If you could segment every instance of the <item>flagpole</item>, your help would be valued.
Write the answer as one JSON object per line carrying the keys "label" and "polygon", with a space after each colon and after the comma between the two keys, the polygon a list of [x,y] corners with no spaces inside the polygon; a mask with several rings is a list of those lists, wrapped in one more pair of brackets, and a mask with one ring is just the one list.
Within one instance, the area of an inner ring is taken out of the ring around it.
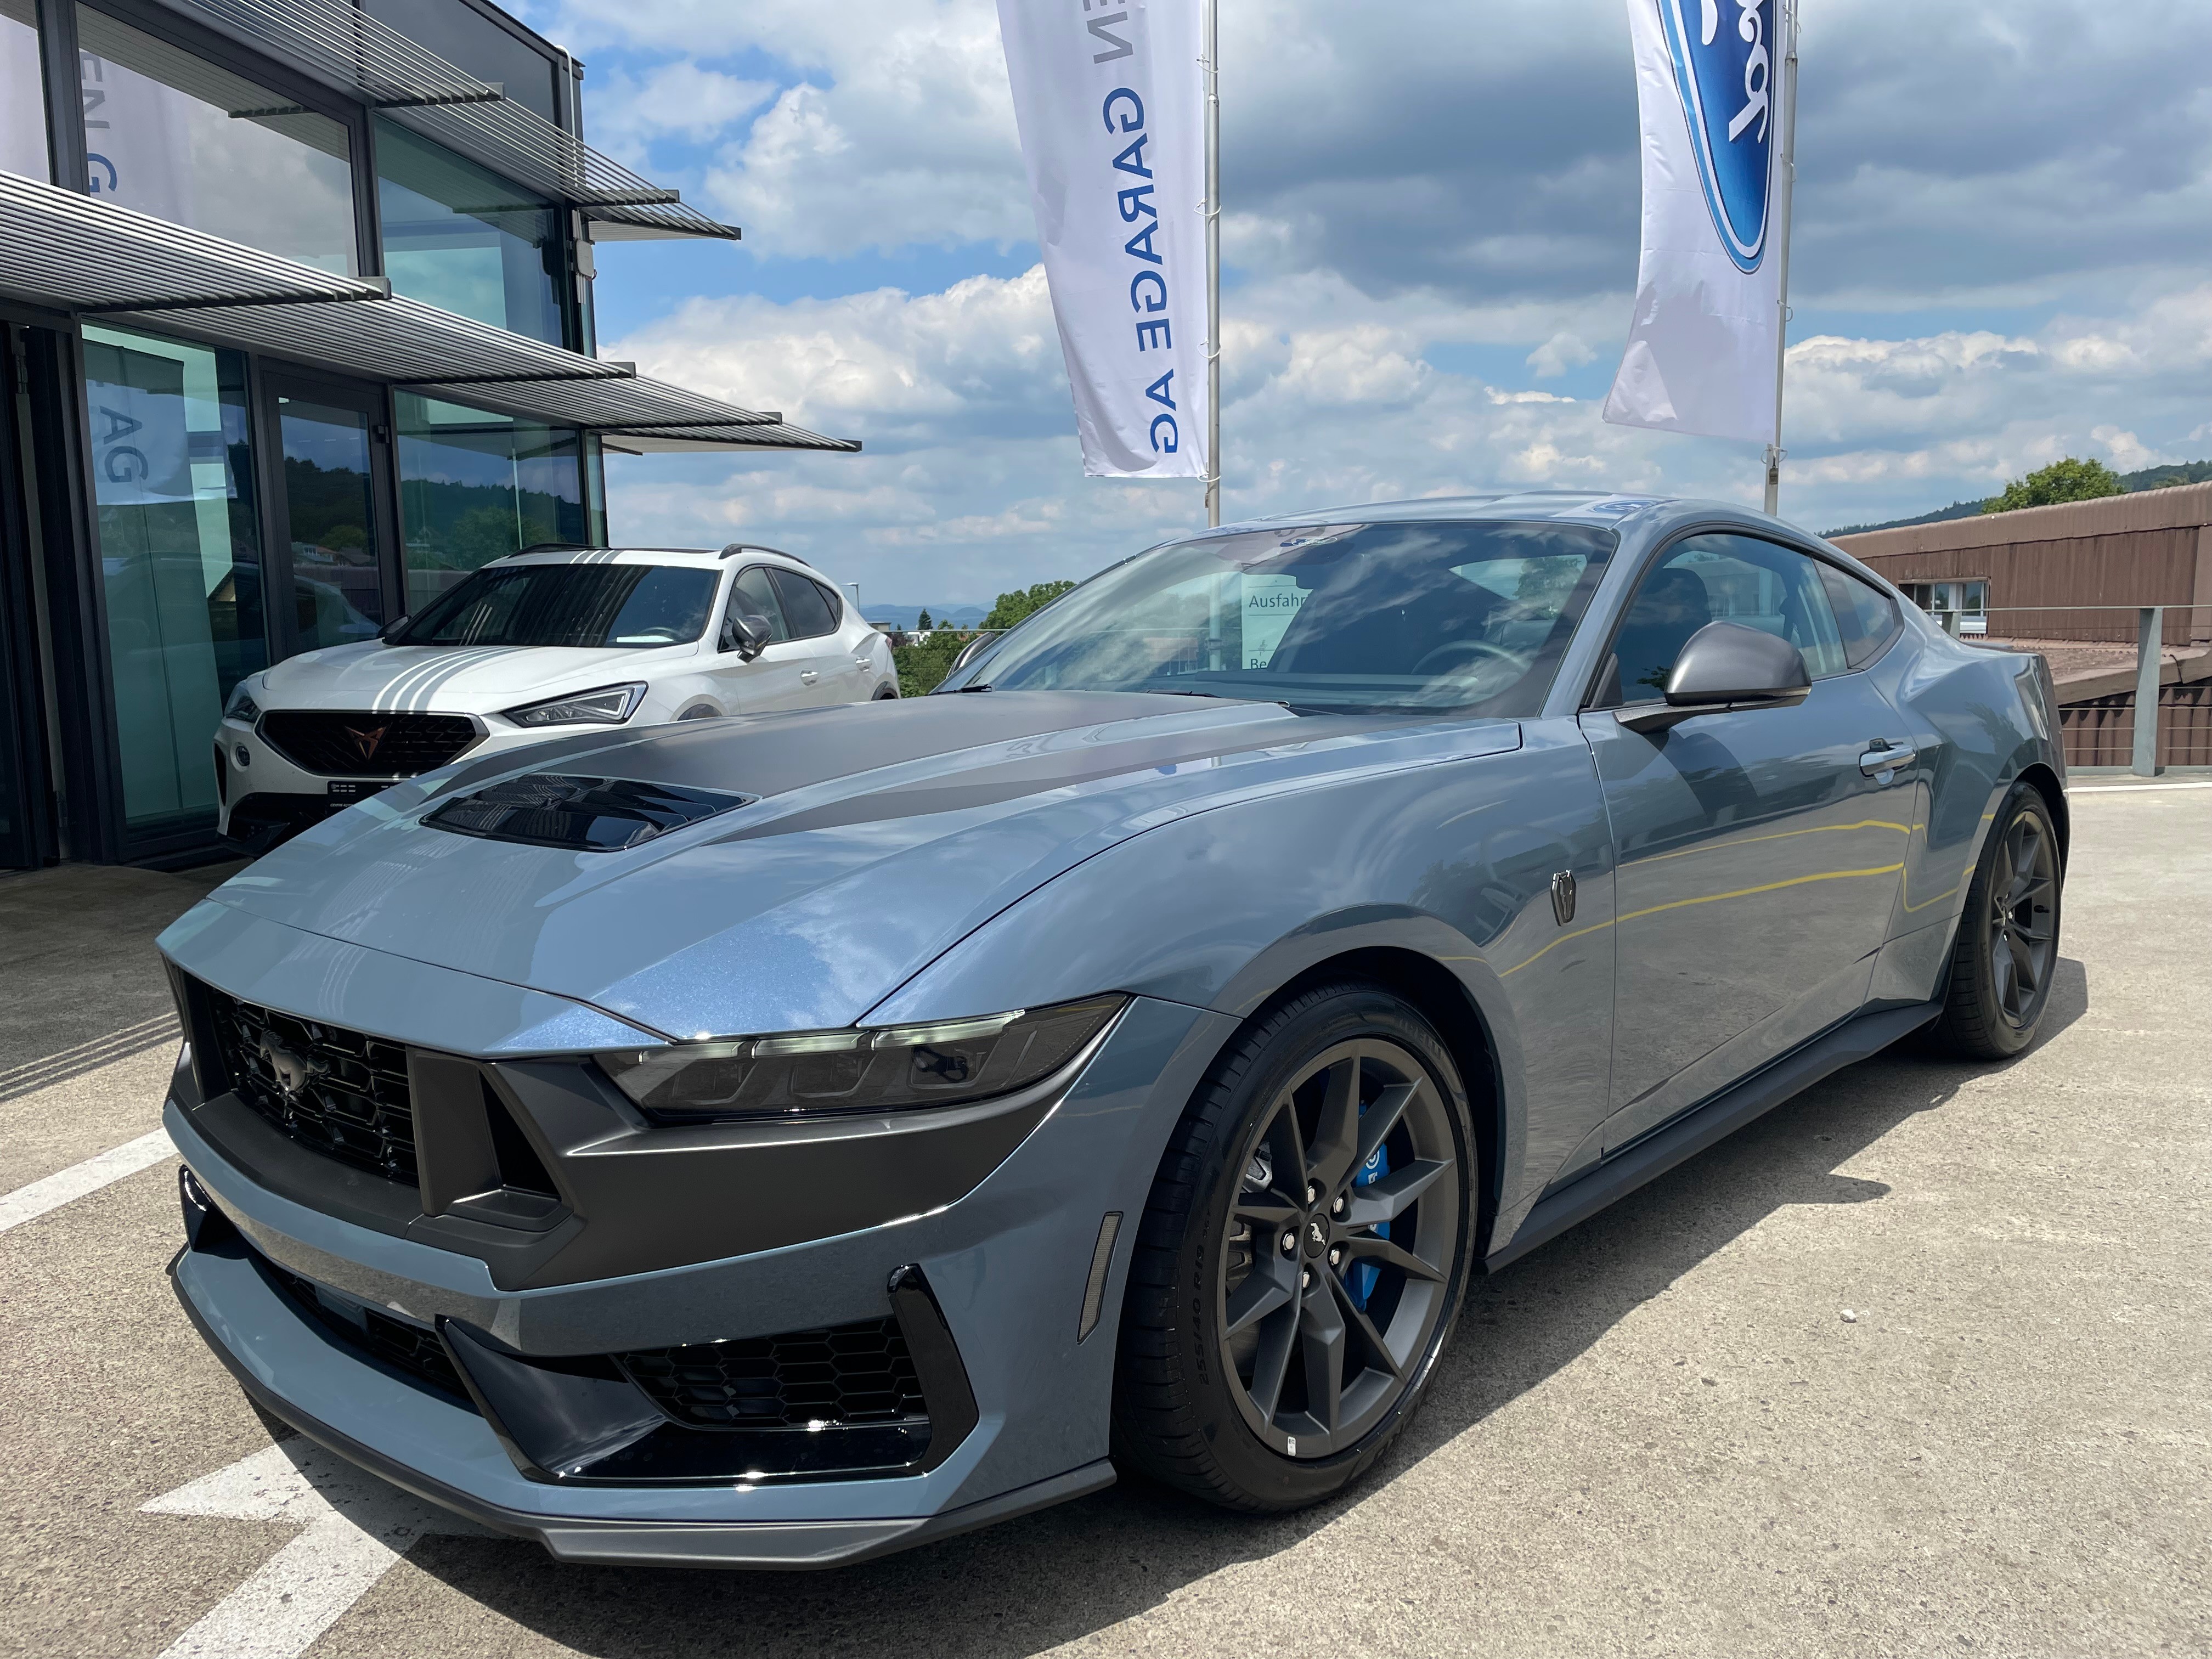
{"label": "flagpole", "polygon": [[1778,274],[1778,284],[1775,375],[1775,403],[1773,435],[1765,456],[1765,511],[1770,515],[1778,514],[1781,463],[1785,454],[1781,443],[1787,331],[1791,313],[1788,301],[1792,200],[1795,178],[1794,151],[1798,63],[1797,0],[1779,0],[1787,42],[1783,64],[1782,105],[1783,127],[1777,222],[1779,243]]}
{"label": "flagpole", "polygon": [[1209,527],[1221,523],[1220,397],[1220,364],[1221,350],[1219,222],[1220,202],[1219,156],[1219,107],[1218,71],[1218,0],[1202,0],[1203,62],[1206,101],[1205,149],[1206,196],[1204,212],[1208,318],[1206,343],[1207,366],[1207,470],[1205,498]]}

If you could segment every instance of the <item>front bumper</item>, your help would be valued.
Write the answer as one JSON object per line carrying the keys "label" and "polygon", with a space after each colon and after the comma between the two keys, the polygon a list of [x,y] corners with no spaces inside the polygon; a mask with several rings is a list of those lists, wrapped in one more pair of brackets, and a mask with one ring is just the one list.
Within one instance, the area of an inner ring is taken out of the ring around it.
{"label": "front bumper", "polygon": [[[1136,1001],[1042,1122],[969,1193],[930,1213],[744,1255],[608,1279],[501,1291],[483,1259],[343,1219],[258,1182],[196,1130],[195,1114],[173,1097],[164,1119],[194,1176],[240,1238],[181,1252],[172,1269],[177,1292],[197,1327],[259,1405],[332,1449],[423,1497],[576,1561],[794,1568],[854,1562],[1058,1502],[1105,1486],[1115,1316],[1134,1228],[1121,1228],[1097,1329],[1078,1330],[1103,1215],[1133,1215],[1143,1202],[1165,1136],[1222,1035],[1223,1018],[1179,1005]],[[972,1392],[972,1428],[902,1473],[832,1478],[638,1481],[546,1479],[471,1403],[377,1363],[305,1312],[263,1262],[410,1321],[456,1321],[525,1361],[737,1340],[884,1315],[892,1274],[910,1263],[924,1274]]]}

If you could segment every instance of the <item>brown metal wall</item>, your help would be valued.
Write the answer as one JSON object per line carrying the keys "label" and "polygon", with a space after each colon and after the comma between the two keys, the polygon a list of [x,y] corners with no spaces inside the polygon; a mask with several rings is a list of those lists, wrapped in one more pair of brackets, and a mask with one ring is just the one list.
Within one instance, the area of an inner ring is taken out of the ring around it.
{"label": "brown metal wall", "polygon": [[[2134,693],[2124,692],[2063,707],[2059,712],[2068,766],[2127,766],[2132,764],[2134,736]],[[2212,682],[2162,687],[2159,700],[2159,766],[2212,766]]]}
{"label": "brown metal wall", "polygon": [[1991,635],[2023,639],[2134,641],[2138,619],[2122,611],[2035,611],[2032,607],[2166,605],[2164,643],[2212,638],[2212,485],[2195,485],[1838,538],[1838,544],[1895,583],[1978,577],[1988,580]]}

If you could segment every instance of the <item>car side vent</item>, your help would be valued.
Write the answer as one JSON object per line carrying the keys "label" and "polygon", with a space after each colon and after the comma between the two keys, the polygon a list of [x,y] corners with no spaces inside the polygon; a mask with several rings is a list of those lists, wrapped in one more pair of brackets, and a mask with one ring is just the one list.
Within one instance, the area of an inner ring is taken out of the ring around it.
{"label": "car side vent", "polygon": [[539,773],[505,781],[447,801],[422,820],[433,827],[465,836],[575,851],[617,851],[636,847],[669,830],[753,803],[758,797],[626,780]]}

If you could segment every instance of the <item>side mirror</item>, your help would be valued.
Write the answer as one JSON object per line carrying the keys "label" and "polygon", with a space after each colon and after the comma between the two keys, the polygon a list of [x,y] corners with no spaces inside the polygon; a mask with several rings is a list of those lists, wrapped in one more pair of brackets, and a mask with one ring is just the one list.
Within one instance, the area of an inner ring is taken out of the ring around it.
{"label": "side mirror", "polygon": [[726,618],[720,645],[722,651],[736,651],[744,661],[751,661],[773,641],[773,631],[766,618],[757,614],[733,612]]}
{"label": "side mirror", "polygon": [[401,636],[411,623],[411,615],[404,615],[384,625],[378,632],[375,637],[381,642],[391,643]]}
{"label": "side mirror", "polygon": [[1699,714],[1802,704],[1809,692],[1810,678],[1801,652],[1788,641],[1759,630],[1718,620],[1703,626],[1685,645],[1668,680],[1664,706],[1625,711],[1618,716],[1620,725],[1644,732],[1661,731]]}

